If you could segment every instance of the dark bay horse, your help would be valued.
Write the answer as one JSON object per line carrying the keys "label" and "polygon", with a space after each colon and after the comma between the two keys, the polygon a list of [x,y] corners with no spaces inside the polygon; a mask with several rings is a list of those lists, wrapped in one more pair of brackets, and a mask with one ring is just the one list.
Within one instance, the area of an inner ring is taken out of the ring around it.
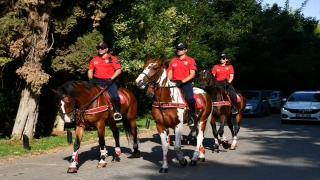
{"label": "dark bay horse", "polygon": [[[60,106],[64,115],[64,120],[66,124],[75,121],[76,127],[75,131],[76,135],[76,139],[74,145],[74,151],[72,155],[71,163],[68,170],[68,173],[73,173],[77,172],[78,156],[81,141],[86,127],[90,125],[97,127],[99,140],[100,152],[100,160],[97,167],[105,167],[107,163],[105,160],[108,155],[105,146],[105,124],[107,123],[112,131],[115,142],[115,150],[116,154],[112,161],[120,161],[119,157],[121,153],[119,138],[119,133],[116,122],[113,118],[113,108],[108,93],[102,88],[97,85],[92,85],[85,81],[71,81],[62,85],[56,90],[54,90],[56,103]],[[128,140],[133,143],[133,150],[134,148],[133,156],[136,158],[140,157],[140,152],[138,148],[136,120],[137,110],[137,101],[133,93],[129,90],[125,88],[119,88],[118,92],[121,100],[121,113],[123,117],[122,124]]]}
{"label": "dark bay horse", "polygon": [[[237,135],[240,129],[240,125],[242,117],[242,114],[246,105],[246,100],[244,95],[240,91],[236,91],[237,95],[237,106],[238,114],[236,114],[236,123],[234,127],[231,119],[232,114],[231,113],[230,103],[230,99],[227,94],[226,89],[220,85],[213,74],[209,68],[200,68],[198,72],[198,79],[200,87],[204,89],[210,96],[213,102],[213,108],[211,126],[212,126],[213,134],[215,139],[214,152],[219,152],[219,146],[221,141],[224,148],[228,150],[229,146],[226,136],[224,134],[224,127],[226,123],[231,131],[232,135],[232,143],[229,150],[235,150],[237,146]],[[220,127],[218,132],[216,126],[216,120],[220,118]],[[218,134],[219,134],[221,139],[218,139]]]}
{"label": "dark bay horse", "polygon": [[[151,112],[156,123],[157,130],[160,135],[163,152],[163,164],[159,172],[164,173],[168,172],[168,165],[169,161],[168,154],[169,143],[168,142],[170,137],[167,130],[171,127],[175,132],[175,140],[174,149],[176,153],[177,159],[182,166],[186,166],[188,162],[184,157],[183,153],[181,150],[181,141],[183,124],[186,123],[187,117],[187,105],[180,89],[176,87],[175,83],[168,79],[164,59],[152,59],[148,56],[146,63],[144,64],[143,71],[136,80],[137,86],[141,89],[148,88],[147,92],[149,96],[154,96],[154,101]],[[197,104],[196,105],[196,117],[197,124],[193,127],[189,128],[194,131],[198,130],[197,141],[197,145],[190,162],[190,166],[196,166],[198,162],[205,162],[205,151],[202,144],[204,137],[204,133],[208,119],[211,119],[212,102],[209,95],[201,89],[197,88],[194,88]]]}

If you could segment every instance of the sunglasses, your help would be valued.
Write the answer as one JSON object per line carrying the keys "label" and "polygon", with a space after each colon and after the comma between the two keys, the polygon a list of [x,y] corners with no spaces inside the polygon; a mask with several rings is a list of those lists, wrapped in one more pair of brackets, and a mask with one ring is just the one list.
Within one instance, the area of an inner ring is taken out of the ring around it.
{"label": "sunglasses", "polygon": [[220,57],[220,61],[222,59],[223,60],[227,59],[224,57]]}
{"label": "sunglasses", "polygon": [[182,51],[186,49],[184,49],[175,49],[178,51]]}
{"label": "sunglasses", "polygon": [[106,48],[98,47],[97,46],[97,50],[104,50]]}

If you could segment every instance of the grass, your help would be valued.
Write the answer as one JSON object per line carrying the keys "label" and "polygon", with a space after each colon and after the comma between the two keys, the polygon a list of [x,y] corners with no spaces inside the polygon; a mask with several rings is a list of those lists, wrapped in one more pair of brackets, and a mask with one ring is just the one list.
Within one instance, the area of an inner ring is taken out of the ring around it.
{"label": "grass", "polygon": [[[42,154],[49,150],[56,148],[61,147],[73,146],[73,143],[68,145],[67,138],[67,133],[59,135],[52,135],[47,137],[43,137],[36,139],[30,139],[29,142],[30,150],[24,149],[23,140],[16,140],[0,139],[0,157],[11,156],[20,156],[26,154]],[[153,119],[151,115],[148,115],[144,117],[137,117],[137,123],[138,133],[149,131],[155,129],[155,123],[152,119]],[[97,130],[93,128],[88,128],[88,130],[86,129],[83,136],[82,143],[87,141],[94,140],[98,141]],[[106,126],[105,137],[112,137],[112,133],[108,126]],[[117,124],[121,136],[125,136],[124,135],[122,127],[122,122]],[[146,122],[146,118],[151,119],[150,124],[149,129],[145,129]],[[75,142],[75,135],[73,132],[72,141]],[[72,131],[75,129],[68,129]]]}

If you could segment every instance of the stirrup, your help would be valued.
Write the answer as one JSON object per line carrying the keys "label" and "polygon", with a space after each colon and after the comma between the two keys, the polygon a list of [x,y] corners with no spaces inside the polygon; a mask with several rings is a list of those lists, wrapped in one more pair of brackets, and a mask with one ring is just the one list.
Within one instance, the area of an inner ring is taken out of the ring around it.
{"label": "stirrup", "polygon": [[191,117],[189,117],[187,121],[187,125],[190,126],[194,126],[194,119]]}
{"label": "stirrup", "polygon": [[232,108],[231,111],[233,115],[238,114],[238,112],[236,108]]}
{"label": "stirrup", "polygon": [[122,120],[122,117],[120,113],[116,112],[115,112],[113,117],[115,121],[119,121]]}

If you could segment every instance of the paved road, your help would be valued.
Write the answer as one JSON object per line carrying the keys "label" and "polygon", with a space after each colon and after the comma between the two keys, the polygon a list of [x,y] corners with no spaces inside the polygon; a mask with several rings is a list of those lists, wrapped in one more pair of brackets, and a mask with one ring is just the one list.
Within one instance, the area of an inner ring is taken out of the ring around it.
{"label": "paved road", "polygon": [[[99,147],[97,143],[89,143],[83,144],[81,148],[78,173],[72,174],[67,173],[69,162],[72,152],[72,144],[67,148],[57,150],[48,154],[30,157],[7,160],[0,160],[0,180],[41,179],[69,180],[122,179],[150,179],[154,180],[171,179],[197,179],[258,180],[279,180],[295,179],[314,180],[320,180],[320,125],[316,124],[280,124],[279,114],[273,114],[269,116],[261,118],[243,118],[239,135],[238,136],[238,147],[235,151],[229,150],[225,150],[220,146],[220,153],[215,154],[211,152],[213,141],[211,132],[207,133],[204,145],[206,148],[206,162],[200,163],[195,167],[188,166],[184,167],[180,166],[175,159],[175,153],[172,146],[170,147],[169,154],[172,161],[169,165],[169,171],[166,175],[158,172],[161,166],[162,154],[159,135],[151,133],[141,136],[140,141],[140,149],[143,156],[139,159],[135,159],[131,158],[131,148],[133,146],[122,139],[122,149],[121,162],[115,163],[110,162],[112,157],[108,157],[108,163],[106,168],[96,168],[99,156]],[[193,146],[188,145],[183,147],[184,154],[189,162],[193,152]],[[113,140],[107,140],[107,148],[111,156],[114,154],[113,149]],[[226,134],[229,141],[231,140],[230,131],[225,127]],[[184,131],[187,135],[188,129],[185,125]]]}

